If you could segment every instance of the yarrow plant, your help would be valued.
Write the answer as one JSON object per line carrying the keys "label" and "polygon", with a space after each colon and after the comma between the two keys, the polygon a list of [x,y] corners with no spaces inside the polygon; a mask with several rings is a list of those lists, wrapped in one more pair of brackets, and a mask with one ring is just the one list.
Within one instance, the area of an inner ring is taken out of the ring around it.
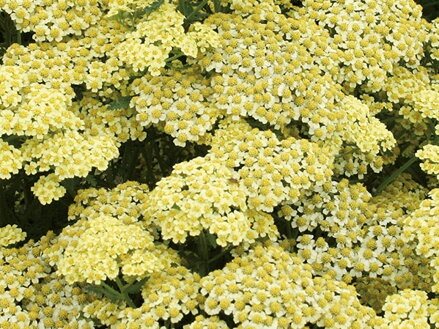
{"label": "yarrow plant", "polygon": [[423,2],[424,8],[410,0],[300,0],[0,0],[0,273],[0,328],[223,329],[288,328],[311,329],[324,328],[431,329],[439,326],[439,19],[426,12],[438,4]]}

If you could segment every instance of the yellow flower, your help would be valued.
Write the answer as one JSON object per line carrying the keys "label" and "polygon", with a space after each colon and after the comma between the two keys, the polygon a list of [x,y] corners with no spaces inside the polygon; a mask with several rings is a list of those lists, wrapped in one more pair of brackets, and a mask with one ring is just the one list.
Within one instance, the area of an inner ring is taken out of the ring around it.
{"label": "yellow flower", "polygon": [[417,151],[415,155],[422,160],[424,160],[424,162],[420,164],[421,169],[422,169],[427,173],[432,175],[436,175],[439,179],[439,146],[435,145],[428,144],[424,146],[423,147],[423,148]]}
{"label": "yellow flower", "polygon": [[11,176],[11,174],[17,174],[22,167],[22,163],[23,159],[20,150],[16,148],[8,143],[0,139],[0,179],[9,179]]}
{"label": "yellow flower", "polygon": [[7,246],[23,240],[25,239],[27,234],[21,230],[18,226],[14,224],[15,225],[7,225],[3,227],[0,228],[0,246],[3,247],[7,247]]}
{"label": "yellow flower", "polygon": [[57,175],[52,173],[46,176],[41,176],[35,184],[31,188],[32,191],[36,197],[37,197],[41,204],[49,204],[54,201],[58,200],[66,194],[66,190],[60,183],[60,179]]}
{"label": "yellow flower", "polygon": [[[167,240],[171,239],[176,243],[185,241],[190,236],[198,236],[205,230],[217,236],[216,242],[223,247],[229,244],[238,245],[244,241],[253,242],[256,237],[268,234],[271,239],[275,239],[277,234],[273,224],[273,218],[268,215],[264,216],[256,211],[248,211],[245,191],[236,174],[217,160],[210,160],[199,157],[190,161],[177,164],[170,176],[161,179],[154,190],[150,192],[143,205],[142,213],[146,221],[154,223],[160,227],[162,237]],[[262,222],[260,216],[265,217]],[[265,227],[268,231],[260,228]]]}
{"label": "yellow flower", "polygon": [[141,126],[147,126],[154,124],[167,133],[174,137],[174,144],[181,146],[185,146],[188,141],[202,143],[204,138],[213,127],[218,118],[221,116],[221,112],[210,101],[211,89],[209,86],[209,81],[201,76],[200,72],[191,69],[183,72],[173,71],[159,77],[154,77],[147,75],[133,82],[132,88],[137,95],[131,102],[131,106],[138,112],[136,117]]}
{"label": "yellow flower", "polygon": [[[58,273],[64,276],[67,282],[71,284],[75,282],[85,282],[99,284],[108,278],[115,279],[121,270],[123,275],[141,278],[150,273],[160,270],[164,267],[151,252],[154,247],[152,235],[144,230],[139,223],[126,224],[115,218],[104,214],[87,220],[80,220],[64,231],[58,238],[58,244],[66,243],[67,245],[58,263]],[[78,230],[72,238],[68,232]],[[150,256],[152,261],[146,261]]]}

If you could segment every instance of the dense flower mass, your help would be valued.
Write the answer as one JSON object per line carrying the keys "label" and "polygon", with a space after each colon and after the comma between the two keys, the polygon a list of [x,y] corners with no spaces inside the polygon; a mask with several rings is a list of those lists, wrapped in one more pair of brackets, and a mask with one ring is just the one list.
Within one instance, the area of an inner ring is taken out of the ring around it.
{"label": "dense flower mass", "polygon": [[136,118],[142,126],[149,126],[153,124],[166,133],[174,137],[174,144],[181,146],[185,146],[186,142],[202,142],[204,137],[208,131],[212,130],[214,124],[221,115],[221,111],[210,101],[212,92],[209,86],[209,80],[204,78],[200,73],[195,70],[185,72],[180,71],[168,72],[158,77],[153,77],[150,75],[146,75],[139,79],[135,80],[131,86],[133,91],[138,95],[131,100],[131,104],[135,109],[137,113]]}
{"label": "dense flower mass", "polygon": [[0,246],[5,247],[6,247],[20,241],[24,240],[26,237],[26,233],[21,230],[21,229],[16,226],[18,225],[7,225],[5,226],[0,228]]}
{"label": "dense flower mass", "polygon": [[243,184],[248,198],[248,203],[251,208],[268,212],[272,212],[274,207],[284,202],[295,202],[308,191],[319,190],[332,174],[331,156],[327,150],[306,139],[296,139],[292,137],[281,140],[271,130],[261,131],[257,128],[253,129],[246,122],[228,121],[221,122],[210,143],[211,147],[208,157],[224,163],[230,168],[238,169],[238,177]]}
{"label": "dense flower mass", "polygon": [[236,173],[225,166],[219,160],[207,160],[203,158],[195,158],[189,162],[176,165],[171,175],[161,180],[156,187],[148,196],[143,206],[143,215],[147,223],[151,221],[158,224],[161,230],[162,237],[177,242],[185,242],[188,236],[199,236],[204,230],[216,236],[216,242],[223,247],[229,244],[237,245],[244,241],[254,242],[256,238],[267,236],[274,240],[278,233],[271,216],[258,210],[246,207],[246,190],[240,182]]}
{"label": "dense flower mass", "polygon": [[[370,309],[361,305],[356,296],[355,289],[343,283],[334,281],[327,277],[314,276],[312,270],[309,265],[305,265],[300,258],[283,250],[280,246],[272,245],[267,247],[257,246],[248,254],[236,258],[223,269],[211,273],[203,279],[201,292],[207,296],[204,305],[206,312],[210,315],[215,315],[223,312],[232,316],[235,323],[241,324],[242,328],[259,327],[292,328],[302,328],[308,323],[314,323],[323,327],[365,328],[371,325],[375,316],[374,312]],[[324,295],[318,292],[325,291]]]}
{"label": "dense flower mass", "polygon": [[36,0],[0,0],[0,328],[129,329],[254,329],[258,328],[417,329],[439,329],[439,18],[427,20],[414,0]]}

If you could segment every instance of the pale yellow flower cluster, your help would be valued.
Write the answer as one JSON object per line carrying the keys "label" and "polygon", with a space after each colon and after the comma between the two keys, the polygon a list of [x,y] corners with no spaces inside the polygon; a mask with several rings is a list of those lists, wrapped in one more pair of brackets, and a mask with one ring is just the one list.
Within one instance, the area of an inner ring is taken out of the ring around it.
{"label": "pale yellow flower cluster", "polygon": [[177,164],[170,176],[161,179],[154,190],[149,193],[142,206],[142,213],[147,223],[152,222],[160,227],[162,237],[167,240],[171,240],[176,243],[185,242],[189,236],[197,236],[202,234],[203,230],[215,235],[217,244],[224,247],[229,244],[237,245],[243,242],[252,243],[258,238],[267,236],[271,239],[276,239],[278,232],[271,215],[262,212],[247,206],[246,200],[247,196],[245,188],[236,173],[227,167],[219,160],[198,157],[190,161]]}
{"label": "pale yellow flower cluster", "polygon": [[[316,193],[294,204],[282,207],[279,215],[291,221],[291,226],[305,232],[298,237],[296,247],[298,254],[303,261],[312,265],[317,274],[328,274],[336,279],[351,283],[353,278],[360,279],[367,277],[374,278],[381,278],[391,285],[403,289],[421,289],[429,291],[433,282],[435,273],[425,257],[415,254],[416,245],[405,238],[404,233],[406,216],[403,210],[411,211],[416,209],[425,195],[425,191],[408,179],[404,177],[387,188],[383,197],[371,199],[366,189],[359,184],[349,185],[347,180],[343,180],[338,183],[329,184],[324,192]],[[327,237],[318,237],[305,233],[317,230],[323,231]],[[401,192],[390,195],[396,188],[400,188]],[[382,200],[386,198],[387,204]],[[403,194],[407,196],[400,198]]]}
{"label": "pale yellow flower cluster", "polygon": [[357,241],[361,228],[366,221],[364,213],[367,208],[367,202],[370,198],[370,194],[361,184],[349,185],[348,180],[344,179],[339,182],[329,181],[323,185],[322,191],[315,191],[311,193],[305,198],[284,205],[280,210],[279,215],[290,221],[293,228],[297,227],[301,232],[306,231],[313,231],[317,226],[330,236],[335,238],[337,242],[350,246]]}
{"label": "pale yellow flower cluster", "polygon": [[253,129],[244,121],[223,120],[216,131],[210,143],[212,147],[207,157],[222,162],[229,168],[238,169],[238,176],[245,188],[249,206],[257,210],[272,212],[274,207],[282,203],[296,201],[307,191],[318,190],[332,175],[332,158],[325,148],[322,148],[306,139],[296,139],[292,137],[281,140],[270,130],[262,131],[258,129]]}
{"label": "pale yellow flower cluster", "polygon": [[146,185],[134,181],[130,181],[118,185],[114,188],[110,190],[103,188],[98,189],[94,188],[79,190],[74,200],[76,202],[70,205],[68,213],[68,219],[73,220],[94,218],[104,214],[116,218],[126,224],[137,222],[140,216],[142,202],[147,196],[149,189]]}
{"label": "pale yellow flower cluster", "polygon": [[424,142],[426,137],[433,138],[436,133],[434,130],[434,123],[438,117],[437,110],[438,106],[437,99],[439,92],[437,78],[431,74],[427,68],[419,67],[415,70],[410,71],[402,66],[394,70],[394,75],[388,79],[383,88],[386,93],[388,98],[394,105],[394,114],[398,113],[404,117],[401,121],[399,118],[393,132],[399,136],[398,141],[400,145],[406,145],[402,156],[412,157],[416,151]]}
{"label": "pale yellow flower cluster", "polygon": [[[65,189],[59,184],[63,179],[75,177],[85,177],[94,167],[104,171],[109,161],[118,156],[118,144],[128,137],[115,134],[119,131],[105,130],[92,130],[87,127],[74,106],[73,98],[76,96],[70,84],[86,82],[88,74],[93,75],[93,71],[82,71],[81,66],[86,69],[86,58],[79,58],[90,54],[86,48],[79,50],[81,46],[77,40],[70,40],[68,44],[64,43],[54,44],[31,44],[27,48],[16,44],[10,47],[4,57],[2,69],[3,74],[16,74],[14,78],[5,76],[0,115],[0,130],[7,135],[24,136],[25,140],[17,150],[2,142],[3,148],[8,147],[10,152],[17,154],[14,161],[9,160],[7,148],[2,153],[2,176],[5,177],[23,167],[27,175],[32,175],[41,172],[45,173],[49,172],[46,176],[42,176],[33,189],[35,194],[44,205],[60,198],[65,194]],[[128,130],[132,138],[144,138],[144,133],[138,133],[134,124],[134,129]]]}
{"label": "pale yellow flower cluster", "polygon": [[60,199],[65,195],[66,191],[65,187],[61,185],[59,179],[56,175],[52,173],[46,176],[41,176],[36,183],[32,186],[31,190],[38,199],[40,203],[44,205]]}
{"label": "pale yellow flower cluster", "polygon": [[89,304],[84,308],[84,312],[87,317],[92,317],[98,319],[101,323],[106,325],[113,329],[138,328],[144,328],[157,329],[161,328],[159,321],[164,320],[174,324],[179,322],[186,314],[197,314],[199,311],[197,307],[200,301],[200,276],[191,272],[185,267],[180,266],[178,267],[170,267],[160,272],[152,274],[142,290],[143,302],[141,306],[137,308],[128,307],[124,304],[117,304],[112,302],[107,299],[97,300]]}
{"label": "pale yellow flower cluster", "polygon": [[99,7],[106,1],[94,0],[81,0],[69,1],[63,0],[59,1],[49,0],[11,0],[0,0],[0,8],[9,14],[18,29],[24,32],[34,31],[33,39],[38,42],[45,41],[53,41],[60,42],[65,36],[81,35],[84,30],[97,23],[103,14]]}
{"label": "pale yellow flower cluster", "polygon": [[[33,187],[34,194],[37,196],[42,204],[49,203],[62,197],[65,193],[64,188],[59,187],[59,183],[66,178],[81,177],[86,177],[90,171],[94,168],[101,170],[107,169],[109,161],[119,156],[119,152],[115,137],[109,134],[102,134],[94,136],[90,134],[82,134],[73,130],[66,133],[61,133],[50,135],[46,135],[44,139],[40,140],[35,138],[26,140],[23,144],[21,148],[25,172],[30,175],[51,170],[55,172],[46,176],[42,176]],[[51,184],[55,190],[60,192],[52,194],[53,189],[49,188]]]}
{"label": "pale yellow flower cluster", "polygon": [[439,61],[439,18],[435,18],[432,22],[429,35],[429,42],[430,44],[428,48],[429,48],[431,58],[437,61]]}
{"label": "pale yellow flower cluster", "polygon": [[370,166],[374,172],[381,172],[384,161],[382,157],[378,153],[390,150],[396,145],[396,141],[392,133],[386,128],[385,124],[371,114],[371,111],[367,105],[357,98],[352,96],[346,96],[341,101],[339,106],[346,114],[346,118],[343,123],[344,128],[337,137],[328,143],[337,150],[337,145],[341,147],[341,141],[347,144],[355,146],[358,150],[348,155],[339,158],[335,165],[335,172],[338,174],[343,174],[347,176],[357,175],[361,180],[367,172],[367,167]]}
{"label": "pale yellow flower cluster", "polygon": [[422,201],[419,207],[408,216],[404,222],[403,235],[404,243],[409,244],[414,244],[416,254],[427,260],[432,269],[434,284],[431,288],[436,294],[439,290],[439,242],[438,238],[439,234],[439,224],[438,220],[439,212],[439,189],[434,189],[429,192],[429,198]]}
{"label": "pale yellow flower cluster", "polygon": [[[329,32],[316,24],[302,13],[300,17],[288,17],[273,11],[264,16],[264,10],[258,5],[253,14],[247,17],[243,14],[214,14],[205,21],[221,36],[221,46],[208,53],[198,62],[205,70],[216,72],[211,79],[212,93],[211,98],[215,100],[215,105],[228,117],[234,120],[244,117],[251,117],[282,131],[287,134],[292,125],[296,125],[300,133],[307,136],[310,140],[331,148],[331,154],[337,155],[345,145],[355,145],[358,151],[338,160],[336,174],[343,172],[346,176],[358,175],[360,179],[367,173],[367,167],[371,166],[374,172],[380,172],[384,161],[378,153],[386,152],[394,147],[396,142],[391,132],[375,116],[382,110],[371,100],[363,101],[352,95],[345,97],[342,86],[343,82],[338,76],[348,77],[348,72],[338,72],[342,64],[336,61],[322,64],[319,60],[332,58],[324,55],[332,40]],[[234,6],[250,9],[256,2],[232,2]],[[379,83],[380,89],[387,75],[384,70]]]}
{"label": "pale yellow flower cluster", "polygon": [[[0,9],[9,14],[19,30],[24,32],[33,31],[35,43],[25,46],[14,44],[7,49],[0,72],[0,130],[2,134],[29,137],[21,147],[16,149],[2,141],[0,177],[9,178],[23,167],[28,175],[50,171],[33,188],[35,194],[44,205],[58,199],[65,195],[65,190],[60,184],[65,178],[84,177],[94,168],[105,170],[109,161],[117,157],[119,144],[130,139],[144,140],[146,136],[143,125],[136,119],[136,112],[131,109],[108,110],[108,102],[126,94],[130,77],[134,72],[149,67],[152,74],[157,74],[172,50],[180,49],[185,55],[195,57],[218,44],[218,37],[211,29],[200,23],[194,23],[186,33],[183,27],[184,16],[177,11],[174,4],[166,2],[154,12],[138,21],[134,32],[107,16],[109,1],[81,0],[72,2],[47,0],[34,2],[25,0],[0,2]],[[148,40],[150,59],[142,53],[137,53],[127,46],[135,41]],[[73,86],[83,84],[87,90],[79,98]],[[139,69],[139,61],[147,61]]]}
{"label": "pale yellow flower cluster", "polygon": [[150,74],[154,76],[160,75],[161,70],[166,64],[166,60],[173,49],[179,49],[183,54],[194,58],[198,56],[198,52],[218,45],[218,37],[212,30],[207,28],[200,23],[195,24],[190,31],[186,33],[183,26],[185,16],[177,10],[177,6],[166,1],[144,19],[140,18],[140,22],[134,22],[133,31],[129,32],[125,35],[125,40],[117,45],[114,50],[114,55],[118,58],[126,65],[132,68],[135,72],[144,71],[146,68]]}
{"label": "pale yellow flower cluster", "polygon": [[148,231],[144,230],[139,222],[126,224],[116,218],[106,215],[100,215],[86,220],[82,219],[64,229],[57,238],[55,243],[46,253],[52,262],[56,262],[58,274],[63,275],[69,284],[76,282],[85,282],[99,284],[107,279],[114,279],[119,275],[119,271],[126,277],[142,278],[149,274],[164,269],[159,259],[167,254],[157,255],[153,241],[153,237]]}
{"label": "pale yellow flower cluster", "polygon": [[417,151],[415,155],[422,160],[424,160],[424,162],[420,164],[420,166],[425,172],[429,174],[434,175],[439,179],[439,146],[435,145],[427,144]]}
{"label": "pale yellow flower cluster", "polygon": [[[344,85],[349,90],[353,91],[355,87],[364,83],[367,90],[376,92],[381,89],[387,75],[392,73],[394,68],[402,63],[412,68],[419,66],[424,53],[424,43],[428,38],[428,31],[427,26],[421,18],[423,9],[412,0],[384,1],[367,0],[361,1],[337,1],[305,0],[303,9],[292,13],[293,16],[305,17],[316,22],[319,27],[324,28],[330,37],[323,48],[316,42],[310,42],[310,48],[321,49],[321,54],[313,53],[319,57],[329,57],[329,61],[341,67],[333,76],[334,80]],[[301,28],[307,29],[307,25]]]}
{"label": "pale yellow flower cluster", "polygon": [[220,110],[209,100],[212,93],[208,80],[202,77],[200,73],[195,70],[191,70],[181,72],[177,71],[173,72],[172,71],[157,77],[146,75],[141,78],[134,81],[131,86],[136,95],[131,101],[131,106],[135,108],[137,114],[136,118],[141,125],[147,127],[153,124],[161,129],[166,133],[174,137],[174,144],[181,146],[185,146],[186,142],[201,142],[208,131],[212,130],[213,126],[221,114]]}
{"label": "pale yellow flower cluster", "polygon": [[21,151],[10,144],[0,139],[0,179],[7,179],[11,178],[12,174],[17,174],[22,167],[22,158]]}
{"label": "pale yellow flower cluster", "polygon": [[[10,16],[20,32],[32,32],[33,42],[8,46],[0,67],[0,221],[4,222],[3,210],[14,196],[14,211],[21,226],[22,203],[33,204],[20,198],[21,186],[11,193],[2,181],[19,173],[35,177],[31,190],[43,205],[62,199],[71,180],[79,179],[98,187],[79,190],[66,215],[70,223],[57,234],[50,232],[39,241],[23,242],[27,235],[16,224],[0,227],[0,328],[130,329],[179,327],[187,329],[258,328],[428,329],[439,326],[439,188],[439,131],[438,18],[430,23],[421,18],[421,7],[411,0],[304,0],[299,8],[285,0],[232,0],[216,1],[198,1],[195,15],[184,13],[183,0],[0,0],[0,10]],[[135,170],[153,176],[151,187],[131,180],[117,185],[126,176],[108,169],[111,161],[119,159],[119,148],[129,140],[146,147]],[[421,165],[404,168],[413,174],[401,174],[380,193],[380,181],[393,179],[392,166],[406,161],[402,158],[422,159]],[[115,188],[100,188],[103,177],[107,185]]]}
{"label": "pale yellow flower cluster", "polygon": [[206,54],[199,63],[205,70],[218,72],[212,79],[213,96],[216,105],[234,119],[250,116],[263,123],[268,123],[278,129],[284,128],[294,120],[300,120],[309,126],[310,134],[320,139],[335,132],[337,119],[344,116],[343,112],[337,109],[334,104],[342,95],[339,86],[334,83],[329,76],[321,74],[321,70],[314,65],[312,57],[303,45],[289,40],[285,32],[291,28],[285,17],[271,13],[268,23],[261,22],[259,16],[245,18],[236,14],[217,14],[210,16],[205,23],[217,30],[221,38],[221,46]]}
{"label": "pale yellow flower cluster", "polygon": [[358,299],[354,288],[325,276],[324,277],[314,276],[311,267],[303,262],[299,257],[287,252],[281,247],[275,244],[266,246],[259,245],[240,257],[236,258],[222,269],[212,272],[201,280],[202,287],[201,293],[206,296],[204,303],[205,312],[210,315],[217,315],[223,313],[231,315],[234,321],[241,328],[262,328],[266,327],[283,328],[303,328],[308,323],[313,323],[326,328],[370,328],[376,315],[373,310],[362,305]]}
{"label": "pale yellow flower cluster", "polygon": [[21,228],[14,224],[15,225],[9,225],[9,224],[5,226],[0,228],[0,248],[8,246],[23,240],[26,238],[26,232],[23,232]]}
{"label": "pale yellow flower cluster", "polygon": [[37,242],[31,240],[21,247],[8,249],[0,248],[0,270],[2,274],[0,278],[0,327],[13,329],[30,328],[74,328],[91,329],[96,327],[92,319],[85,319],[82,315],[83,306],[93,301],[95,296],[88,294],[80,287],[76,285],[70,285],[63,279],[55,275],[45,258],[40,254],[51,245],[54,234],[50,233]]}
{"label": "pale yellow flower cluster", "polygon": [[383,309],[384,313],[383,320],[377,323],[376,328],[387,328],[391,329],[395,328],[431,328],[430,323],[438,325],[437,317],[438,311],[438,300],[429,300],[426,292],[406,289],[401,291],[398,293],[387,297]]}

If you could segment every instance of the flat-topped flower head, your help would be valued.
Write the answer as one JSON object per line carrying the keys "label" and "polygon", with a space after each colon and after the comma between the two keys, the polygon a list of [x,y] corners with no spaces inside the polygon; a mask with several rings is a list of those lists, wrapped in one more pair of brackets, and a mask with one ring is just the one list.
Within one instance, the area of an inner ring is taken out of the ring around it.
{"label": "flat-topped flower head", "polygon": [[34,32],[33,38],[36,42],[49,41],[53,41],[60,42],[65,36],[77,36],[82,34],[84,30],[97,23],[103,15],[102,8],[102,1],[96,0],[57,1],[49,0],[40,0],[34,1],[24,0],[17,1],[6,1],[0,5],[0,9],[8,13],[14,22],[17,29],[24,32]]}
{"label": "flat-topped flower head", "polygon": [[20,150],[16,148],[12,145],[0,139],[0,179],[7,179],[11,178],[12,174],[17,174],[22,167],[23,158],[22,158]]}
{"label": "flat-topped flower head", "polygon": [[432,287],[433,292],[439,292],[439,276],[438,271],[439,267],[439,252],[438,245],[439,223],[437,219],[439,212],[439,189],[435,188],[429,192],[429,197],[422,201],[418,208],[405,218],[402,238],[404,242],[414,244],[415,248],[416,254],[427,260],[431,267],[431,273],[434,283]]}
{"label": "flat-topped flower head", "polygon": [[5,226],[0,228],[0,247],[6,247],[21,241],[25,239],[27,234],[20,228],[16,225],[11,225],[9,224]]}
{"label": "flat-topped flower head", "polygon": [[252,129],[245,121],[223,120],[216,131],[210,144],[212,148],[209,152],[208,157],[226,164],[230,168],[236,169],[249,198],[248,203],[249,207],[258,210],[269,212],[276,206],[282,203],[297,201],[304,191],[319,188],[332,176],[332,164],[333,158],[322,148],[306,139],[297,140],[292,137],[281,140],[270,130],[263,131],[256,128]]}
{"label": "flat-topped flower head", "polygon": [[394,67],[401,62],[412,68],[419,66],[424,54],[424,46],[429,37],[429,30],[426,21],[422,19],[422,8],[412,0],[396,1],[358,1],[354,3],[350,1],[336,1],[306,0],[303,4],[303,10],[289,12],[294,16],[305,17],[313,21],[330,34],[330,40],[322,50],[339,64],[340,68],[332,72],[334,80],[344,85],[347,90],[353,91],[357,85],[363,85],[370,91],[379,91],[387,75],[392,73]]}
{"label": "flat-topped flower head", "polygon": [[271,216],[261,212],[248,209],[246,201],[247,197],[244,187],[237,174],[218,160],[199,157],[192,160],[175,165],[171,175],[160,180],[154,190],[150,192],[143,205],[142,213],[146,221],[158,225],[164,239],[176,242],[185,242],[189,236],[199,236],[204,229],[216,236],[216,242],[223,247],[229,244],[237,245],[244,241],[254,242],[255,238],[269,235],[270,239],[275,239],[278,233]]}
{"label": "flat-topped flower head", "polygon": [[41,253],[52,244],[54,237],[53,232],[49,232],[38,241],[30,240],[19,248],[1,248],[0,255],[0,270],[2,274],[0,281],[0,326],[7,328],[26,328],[37,327],[48,328],[52,327],[63,328],[71,326],[79,328],[96,328],[92,320],[83,318],[83,307],[94,299],[93,295],[87,294],[79,285],[70,285],[63,279],[54,274],[54,269],[48,263],[47,259]]}
{"label": "flat-topped flower head", "polygon": [[98,216],[103,214],[115,217],[127,224],[133,223],[138,221],[140,214],[142,201],[146,198],[149,191],[148,185],[133,181],[128,181],[118,185],[112,189],[108,189],[102,188],[98,189],[94,188],[79,190],[74,200],[76,202],[69,206],[69,214],[68,219],[73,220],[84,219]]}
{"label": "flat-topped flower head", "polygon": [[21,149],[25,173],[29,175],[53,170],[54,172],[42,177],[37,181],[32,189],[34,193],[39,199],[41,203],[47,204],[62,197],[65,193],[65,188],[59,183],[66,178],[81,177],[86,177],[93,167],[103,171],[108,167],[109,161],[119,155],[118,144],[114,135],[102,133],[98,135],[92,135],[89,131],[82,133],[73,130],[50,135],[45,135],[42,140],[35,137],[27,140],[22,144]]}
{"label": "flat-topped flower head", "polygon": [[[130,30],[126,35],[126,39],[115,47],[112,54],[118,58],[126,65],[130,67],[136,72],[143,71],[147,69],[150,74],[154,76],[160,75],[161,69],[165,67],[167,58],[173,49],[179,49],[184,55],[196,58],[199,53],[205,52],[207,48],[215,47],[219,45],[218,38],[214,31],[201,23],[196,23],[186,33],[183,25],[185,17],[172,2],[165,1],[157,8],[146,15],[136,15],[136,9],[132,15]],[[137,10],[139,14],[143,10]]]}
{"label": "flat-topped flower head", "polygon": [[357,298],[355,288],[326,277],[315,276],[311,266],[304,264],[300,258],[284,250],[278,245],[269,243],[265,245],[256,245],[246,253],[236,257],[221,270],[214,271],[201,279],[201,293],[205,296],[204,309],[208,315],[213,316],[223,313],[233,315],[233,321],[242,328],[258,327],[295,328],[303,328],[306,323],[314,323],[320,326],[332,323],[340,326],[353,327],[360,323],[366,326],[369,321],[374,318],[374,312],[369,308],[361,305]]}
{"label": "flat-topped flower head", "polygon": [[415,155],[424,162],[420,164],[421,169],[427,173],[431,175],[435,175],[439,180],[439,146],[437,145],[427,144],[421,149],[417,151]]}
{"label": "flat-topped flower head", "polygon": [[131,101],[130,106],[136,110],[136,118],[141,126],[147,127],[153,124],[166,133],[174,137],[174,143],[179,146],[185,146],[187,142],[192,142],[203,143],[205,139],[222,113],[212,101],[210,97],[212,91],[209,85],[209,80],[203,77],[200,71],[193,69],[182,71],[171,71],[158,77],[153,77],[149,74],[135,80],[130,88],[137,94]]}
{"label": "flat-topped flower head", "polygon": [[159,259],[169,254],[164,252],[162,256],[153,252],[155,247],[152,234],[143,229],[142,224],[138,222],[126,224],[116,218],[106,215],[101,215],[87,220],[81,219],[74,224],[65,228],[62,233],[58,236],[54,245],[46,251],[47,257],[56,260],[57,273],[64,276],[67,282],[71,284],[75,282],[84,282],[98,284],[107,279],[115,279],[120,273],[127,277],[132,277],[140,279],[165,267]]}
{"label": "flat-topped flower head", "polygon": [[384,319],[388,326],[389,327],[394,328],[401,327],[426,328],[430,327],[429,320],[430,316],[434,314],[435,305],[428,298],[427,293],[423,291],[406,289],[399,292],[386,298],[383,308],[384,314]]}

